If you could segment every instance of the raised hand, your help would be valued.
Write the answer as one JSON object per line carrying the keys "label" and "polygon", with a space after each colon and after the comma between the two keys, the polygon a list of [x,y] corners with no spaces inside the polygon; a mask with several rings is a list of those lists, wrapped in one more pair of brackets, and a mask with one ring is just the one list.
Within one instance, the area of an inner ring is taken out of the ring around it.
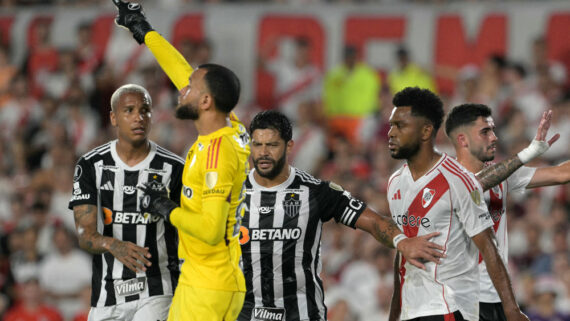
{"label": "raised hand", "polygon": [[146,34],[153,29],[147,20],[140,4],[135,2],[128,2],[121,0],[112,0],[118,10],[118,14],[115,19],[116,24],[129,30],[132,34],[135,40],[140,44],[144,43],[144,38]]}
{"label": "raised hand", "polygon": [[524,165],[545,152],[546,152],[553,143],[559,139],[560,135],[558,134],[554,135],[549,141],[546,141],[546,137],[551,124],[552,116],[552,111],[550,110],[543,113],[536,135],[530,145],[517,154],[518,157]]}
{"label": "raised hand", "polygon": [[131,242],[123,241],[116,239],[114,239],[112,244],[109,247],[109,252],[122,263],[126,267],[136,273],[141,272],[146,272],[147,267],[151,266],[151,262],[149,260],[151,257],[151,255],[148,248],[144,248],[137,245]]}
{"label": "raised hand", "polygon": [[404,239],[399,242],[397,248],[409,263],[421,269],[426,269],[422,261],[429,261],[438,264],[440,258],[445,258],[446,256],[442,251],[446,250],[444,247],[428,240],[440,234],[440,232],[434,232],[426,235]]}

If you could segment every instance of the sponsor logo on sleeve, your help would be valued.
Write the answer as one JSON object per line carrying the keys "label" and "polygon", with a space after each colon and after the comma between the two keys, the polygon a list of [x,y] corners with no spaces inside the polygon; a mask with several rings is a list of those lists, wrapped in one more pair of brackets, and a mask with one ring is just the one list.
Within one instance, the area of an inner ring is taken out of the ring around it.
{"label": "sponsor logo on sleeve", "polygon": [[476,205],[480,205],[481,203],[480,193],[479,190],[475,189],[470,194],[472,200]]}
{"label": "sponsor logo on sleeve", "polygon": [[334,190],[342,192],[343,191],[345,190],[339,185],[333,182],[330,182],[329,185],[330,188]]}
{"label": "sponsor logo on sleeve", "polygon": [[189,187],[184,185],[182,190],[183,192],[183,194],[186,198],[191,199],[193,195],[193,190]]}
{"label": "sponsor logo on sleeve", "polygon": [[82,174],[82,167],[80,165],[76,165],[76,166],[74,170],[74,176],[73,178],[74,182],[77,182],[80,178]]}

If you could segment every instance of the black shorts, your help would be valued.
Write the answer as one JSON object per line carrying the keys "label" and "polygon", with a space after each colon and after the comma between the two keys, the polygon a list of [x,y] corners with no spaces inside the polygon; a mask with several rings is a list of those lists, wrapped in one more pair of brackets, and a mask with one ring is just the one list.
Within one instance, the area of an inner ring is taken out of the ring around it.
{"label": "black shorts", "polygon": [[506,317],[504,313],[503,307],[501,302],[497,303],[489,303],[479,302],[479,321],[507,321]]}
{"label": "black shorts", "polygon": [[455,311],[454,313],[445,315],[421,316],[423,317],[421,317],[412,319],[406,321],[465,321],[465,320],[460,312],[461,311]]}

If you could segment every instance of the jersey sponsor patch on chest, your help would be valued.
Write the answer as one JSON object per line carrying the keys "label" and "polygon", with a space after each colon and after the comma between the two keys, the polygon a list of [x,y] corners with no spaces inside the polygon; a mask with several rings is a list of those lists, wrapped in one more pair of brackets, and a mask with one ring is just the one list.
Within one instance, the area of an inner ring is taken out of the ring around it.
{"label": "jersey sponsor patch on chest", "polygon": [[137,294],[142,292],[145,290],[147,281],[146,282],[146,277],[140,277],[132,279],[125,281],[116,281],[114,285],[115,291],[118,296],[128,296]]}
{"label": "jersey sponsor patch on chest", "polygon": [[251,241],[273,241],[296,240],[301,237],[302,231],[300,227],[294,228],[267,228],[263,229],[257,228],[248,228],[245,226],[241,226],[239,231],[240,233],[240,244],[243,245]]}
{"label": "jersey sponsor patch on chest", "polygon": [[259,321],[284,321],[285,319],[285,309],[283,308],[265,307],[258,307],[254,308],[253,313],[254,320]]}

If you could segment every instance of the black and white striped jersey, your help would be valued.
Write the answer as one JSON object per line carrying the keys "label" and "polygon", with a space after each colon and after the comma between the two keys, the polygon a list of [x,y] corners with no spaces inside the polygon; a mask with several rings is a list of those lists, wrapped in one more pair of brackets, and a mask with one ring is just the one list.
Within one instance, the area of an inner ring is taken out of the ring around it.
{"label": "black and white striped jersey", "polygon": [[260,320],[326,320],[326,310],[322,282],[319,276],[321,271],[320,244],[323,223],[333,218],[338,222],[353,228],[366,205],[336,184],[320,180],[291,166],[290,177],[283,183],[274,187],[266,188],[257,184],[251,171],[246,181],[246,197],[242,206],[245,210],[240,232],[240,239],[247,292],[243,308],[238,321]]}
{"label": "black and white striped jersey", "polygon": [[93,256],[92,265],[93,269],[91,305],[95,307],[109,306],[157,295],[172,295],[176,286],[179,274],[177,249],[178,241],[177,231],[170,223],[140,212],[139,201],[141,191],[136,187],[150,180],[155,180],[164,184],[169,188],[171,199],[179,205],[181,189],[181,179],[184,163],[182,158],[152,142],[150,151],[147,157],[136,166],[128,166],[120,158],[117,153],[115,140],[96,148],[82,156],[75,167],[73,193],[69,205],[70,209],[78,205],[88,204],[98,206],[97,231],[103,235],[134,243],[142,247],[149,247],[152,265],[145,272],[135,273],[127,268],[109,252]]}

